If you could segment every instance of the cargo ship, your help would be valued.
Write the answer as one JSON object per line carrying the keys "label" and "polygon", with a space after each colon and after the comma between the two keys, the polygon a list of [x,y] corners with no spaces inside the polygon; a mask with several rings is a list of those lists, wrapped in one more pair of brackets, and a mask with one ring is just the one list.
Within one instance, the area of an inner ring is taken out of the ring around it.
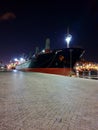
{"label": "cargo ship", "polygon": [[84,50],[83,48],[77,48],[71,47],[70,49],[70,47],[59,49],[51,50],[50,47],[50,39],[46,39],[46,45],[44,50],[40,52],[38,48],[36,48],[36,51],[34,55],[32,55],[29,59],[25,59],[21,61],[23,62],[18,62],[17,66],[16,64],[16,69],[22,71],[38,72],[45,73],[56,74],[65,75],[69,75],[73,70],[73,68],[76,62],[81,60],[82,56],[83,56]]}

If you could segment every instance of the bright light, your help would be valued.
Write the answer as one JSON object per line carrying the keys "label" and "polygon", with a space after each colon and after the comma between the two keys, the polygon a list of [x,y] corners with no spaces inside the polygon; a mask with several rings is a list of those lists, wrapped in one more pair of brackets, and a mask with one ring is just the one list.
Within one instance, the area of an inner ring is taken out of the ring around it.
{"label": "bright light", "polygon": [[19,72],[17,70],[13,70],[13,72]]}
{"label": "bright light", "polygon": [[25,61],[25,59],[24,58],[20,58],[20,61]]}
{"label": "bright light", "polygon": [[69,44],[72,38],[73,37],[69,34],[68,34],[65,40],[66,40],[67,44],[67,48],[69,48]]}
{"label": "bright light", "polygon": [[16,59],[15,57],[14,61],[18,61],[17,57]]}
{"label": "bright light", "polygon": [[79,63],[75,64],[78,66],[79,66]]}
{"label": "bright light", "polygon": [[45,53],[45,50],[43,48],[42,52]]}

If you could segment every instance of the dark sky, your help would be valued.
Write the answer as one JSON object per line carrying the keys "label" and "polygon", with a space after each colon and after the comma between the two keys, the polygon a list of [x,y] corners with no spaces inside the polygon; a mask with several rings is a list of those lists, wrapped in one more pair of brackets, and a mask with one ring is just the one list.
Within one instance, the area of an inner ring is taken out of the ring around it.
{"label": "dark sky", "polygon": [[20,56],[24,53],[28,55],[30,51],[34,53],[36,45],[37,46],[39,46],[40,50],[44,48],[45,46],[45,40],[48,36],[50,38],[51,46],[52,49],[58,48],[62,48],[66,47],[65,36],[67,32],[67,27],[69,27],[70,33],[71,33],[73,37],[71,42],[70,45],[71,46],[83,47],[85,50],[85,58],[90,61],[98,62],[98,5],[97,0],[63,0],[65,1],[59,0],[53,0],[47,1],[49,0],[42,1],[42,0],[34,2],[34,0],[0,0],[0,60],[7,62],[15,57],[19,57]]}

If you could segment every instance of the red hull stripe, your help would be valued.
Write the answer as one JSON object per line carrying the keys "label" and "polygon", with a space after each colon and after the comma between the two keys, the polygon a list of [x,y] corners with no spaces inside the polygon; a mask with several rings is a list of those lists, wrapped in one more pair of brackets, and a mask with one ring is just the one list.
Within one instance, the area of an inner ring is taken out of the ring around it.
{"label": "red hull stripe", "polygon": [[28,68],[24,69],[20,69],[23,71],[32,72],[38,72],[52,74],[65,75],[69,75],[70,73],[70,68]]}

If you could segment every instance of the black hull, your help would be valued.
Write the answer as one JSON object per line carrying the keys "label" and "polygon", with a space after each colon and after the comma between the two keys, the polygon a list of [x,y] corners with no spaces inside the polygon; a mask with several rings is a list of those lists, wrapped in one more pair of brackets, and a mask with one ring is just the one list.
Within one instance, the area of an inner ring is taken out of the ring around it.
{"label": "black hull", "polygon": [[84,51],[83,49],[79,48],[64,48],[66,49],[57,50],[51,51],[53,52],[39,54],[35,56],[34,56],[30,59],[26,61],[25,62],[20,64],[16,66],[16,69],[20,70],[24,70],[28,69],[29,70],[33,69],[33,70],[37,68],[38,71],[38,68],[73,68],[73,66],[74,66],[76,62],[80,60]]}

